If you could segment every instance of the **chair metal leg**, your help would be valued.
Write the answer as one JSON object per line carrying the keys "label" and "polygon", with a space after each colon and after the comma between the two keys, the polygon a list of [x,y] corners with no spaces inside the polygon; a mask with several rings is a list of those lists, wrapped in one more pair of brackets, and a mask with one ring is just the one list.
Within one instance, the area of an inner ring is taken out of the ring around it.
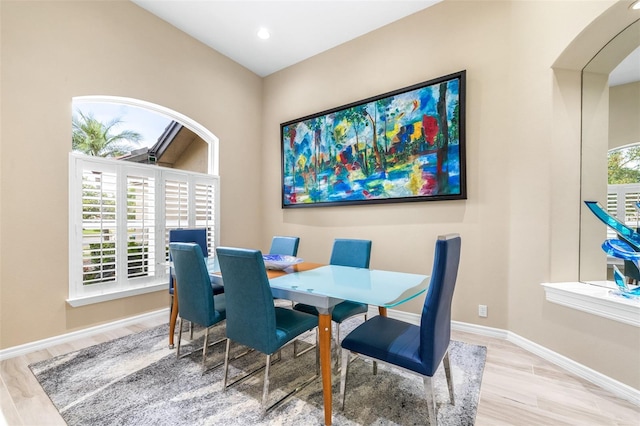
{"label": "chair metal leg", "polygon": [[227,387],[228,373],[229,358],[230,346],[231,341],[227,338],[226,343],[225,357],[224,364],[224,372],[223,387],[223,391],[226,391]]}
{"label": "chair metal leg", "polygon": [[[169,349],[174,349],[175,326],[175,322],[177,318],[177,312],[174,313],[174,295],[170,293],[169,319]],[[176,317],[173,317],[175,313]]]}
{"label": "chair metal leg", "polygon": [[449,351],[447,351],[443,359],[443,365],[445,370],[445,374],[448,386],[451,405],[455,405],[452,371],[450,366]]}
{"label": "chair metal leg", "polygon": [[180,318],[179,327],[178,341],[178,345],[176,355],[178,359],[188,357],[202,349],[202,372],[203,374],[207,371],[218,367],[224,364],[220,362],[207,368],[206,365],[206,356],[208,347],[212,347],[220,343],[223,343],[227,338],[223,338],[213,342],[214,343],[209,344],[210,326],[205,329],[204,343],[202,348],[193,349],[192,351],[186,354],[180,354],[181,343],[181,339],[183,332],[183,325],[184,323],[182,318]]}
{"label": "chair metal leg", "polygon": [[432,377],[424,376],[423,379],[425,389],[427,405],[429,417],[429,422],[430,426],[437,426],[437,410],[434,390]]}
{"label": "chair metal leg", "polygon": [[267,410],[267,401],[269,385],[269,371],[270,367],[271,355],[267,355],[266,358],[265,372],[263,388],[262,401],[261,407],[262,409],[262,416],[265,417]]}
{"label": "chair metal leg", "polygon": [[345,349],[342,349],[342,356],[340,385],[340,389],[342,404],[342,409],[343,411],[345,406],[346,392],[346,380],[348,371],[349,359],[349,351]]}
{"label": "chair metal leg", "polygon": [[298,351],[299,341],[300,340],[296,339],[293,341],[294,351],[294,358],[296,358],[307,353],[308,352],[318,347],[319,346],[313,346],[313,345],[299,352]]}
{"label": "chair metal leg", "polygon": [[[230,358],[230,350],[231,340],[227,338],[227,344],[225,354],[224,367],[223,390],[226,391],[229,387],[242,382],[264,369],[265,369],[265,374],[263,388],[263,392],[261,404],[261,413],[263,417],[272,410],[276,408],[286,401],[290,397],[315,381],[319,376],[319,363],[317,359],[316,374],[312,376],[282,397],[271,405],[267,405],[268,400],[269,380],[269,373],[271,364],[275,364],[281,360],[281,349],[270,355],[266,355],[266,361],[264,365],[240,377],[229,383],[229,361],[245,355],[254,349],[251,349],[238,356]],[[275,358],[271,356],[275,354]]]}
{"label": "chair metal leg", "polygon": [[271,404],[272,405],[267,406],[268,397],[269,377],[269,364],[270,366],[269,357],[267,359],[265,375],[265,382],[263,390],[262,413],[263,416],[270,412],[272,410],[278,407],[286,401],[293,395],[300,391],[310,384],[314,382],[319,376],[319,374],[315,374],[303,382],[283,396],[278,400]]}
{"label": "chair metal leg", "polygon": [[[210,328],[208,326],[205,331],[205,335],[204,340],[202,358],[202,372],[204,373],[206,369],[205,368],[206,353],[208,345],[209,333]],[[193,323],[191,323],[191,328],[193,325]]]}
{"label": "chair metal leg", "polygon": [[335,331],[335,367],[336,369],[340,368],[340,364],[339,366],[340,360],[340,323],[334,323],[336,324]]}
{"label": "chair metal leg", "polygon": [[193,340],[194,324],[190,320],[189,325],[190,340]]}
{"label": "chair metal leg", "polygon": [[240,382],[251,376],[254,373],[262,369],[263,367],[258,368],[258,369],[251,373],[242,377],[231,384],[227,385],[228,381],[228,371],[229,361],[237,359],[253,351],[253,349],[250,349],[242,353],[231,358],[229,357],[230,351],[231,341],[230,339],[226,339],[227,344],[226,345],[224,364],[224,368],[223,391],[226,391],[228,387],[232,385]]}
{"label": "chair metal leg", "polygon": [[[225,390],[230,387],[246,380],[251,377],[265,368],[265,366],[260,366],[252,371],[243,375],[240,377],[236,377],[231,383],[227,384],[227,379],[225,378],[224,384]],[[240,355],[234,357],[229,360],[237,359],[245,355],[253,350],[252,349],[247,351]],[[276,357],[275,363],[279,361]]]}
{"label": "chair metal leg", "polygon": [[181,317],[179,323],[178,338],[178,342],[176,354],[178,359],[180,358],[180,353],[181,341],[183,326],[183,320]]}
{"label": "chair metal leg", "polygon": [[[228,381],[228,371],[229,361],[237,359],[247,354],[248,353],[253,351],[253,349],[248,350],[242,353],[231,358],[229,356],[230,352],[231,340],[226,338],[226,344],[224,364],[224,368],[223,391],[226,391],[228,387],[245,379],[250,375],[244,377],[231,384],[227,385]],[[255,371],[258,371],[263,368],[261,367]]]}

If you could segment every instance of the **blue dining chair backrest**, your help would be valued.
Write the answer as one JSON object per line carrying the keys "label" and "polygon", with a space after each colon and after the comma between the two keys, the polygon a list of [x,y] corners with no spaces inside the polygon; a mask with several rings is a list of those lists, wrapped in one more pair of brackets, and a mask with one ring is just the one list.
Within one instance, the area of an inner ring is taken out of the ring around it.
{"label": "blue dining chair backrest", "polygon": [[[169,242],[191,243],[195,243],[199,245],[204,257],[208,257],[208,251],[207,232],[206,228],[180,228],[169,230]],[[173,277],[171,274],[170,279],[170,293],[173,293]]]}
{"label": "blue dining chair backrest", "polygon": [[461,246],[461,238],[457,235],[455,238],[445,239],[438,239],[436,243],[434,261],[430,283],[427,295],[423,306],[420,325],[420,357],[428,375],[433,376],[449,347],[451,323],[451,304],[457,277]]}
{"label": "blue dining chair backrest", "polygon": [[369,240],[347,239],[335,239],[331,255],[330,262],[331,265],[346,266],[362,268],[369,268],[371,248],[372,242]]}
{"label": "blue dining chair backrest", "polygon": [[[330,265],[344,266],[360,268],[369,268],[372,242],[370,240],[350,239],[335,239],[330,258]],[[335,305],[332,314],[332,320],[339,324],[350,317],[361,314],[365,314],[365,319],[368,309],[368,305],[364,303],[349,301],[347,300]],[[319,315],[316,307],[300,303],[294,306],[295,310],[315,315]],[[337,328],[335,333],[336,341],[339,341],[339,328]]]}
{"label": "blue dining chair backrest", "polygon": [[278,343],[276,336],[276,319],[273,298],[261,252],[257,250],[219,247],[216,250],[224,283],[227,307],[227,320],[226,331],[228,339],[270,355],[282,345]]}
{"label": "blue dining chair backrest", "polygon": [[196,243],[175,243],[170,243],[170,250],[177,279],[179,283],[178,301],[180,308],[180,316],[184,319],[208,327],[224,319],[225,315],[225,306],[220,306],[216,309],[209,276],[201,247]]}
{"label": "blue dining chair backrest", "polygon": [[298,248],[300,239],[299,237],[279,236],[274,236],[270,247],[269,254],[287,255],[292,256],[297,256]]}
{"label": "blue dining chair backrest", "polygon": [[169,242],[181,242],[185,243],[189,242],[196,243],[200,246],[204,257],[208,257],[208,253],[207,228],[179,228],[169,230]]}

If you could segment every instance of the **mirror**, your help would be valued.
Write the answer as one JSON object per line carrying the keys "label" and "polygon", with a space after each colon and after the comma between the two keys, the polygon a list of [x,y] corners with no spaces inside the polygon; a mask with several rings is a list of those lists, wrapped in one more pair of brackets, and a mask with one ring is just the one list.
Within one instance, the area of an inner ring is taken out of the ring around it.
{"label": "mirror", "polygon": [[[582,71],[582,128],[580,246],[580,260],[579,273],[580,281],[593,284],[613,287],[612,274],[614,263],[621,269],[623,262],[607,256],[600,246],[608,238],[616,238],[614,234],[588,210],[583,201],[598,201],[609,213],[635,229],[638,219],[634,201],[640,201],[640,182],[622,186],[608,184],[608,154],[622,147],[640,145],[640,80],[638,76],[640,67],[640,19],[627,27],[598,52]],[[609,76],[618,74],[628,65],[638,68],[620,81],[616,81]],[[639,162],[632,162],[625,167],[640,168]]]}

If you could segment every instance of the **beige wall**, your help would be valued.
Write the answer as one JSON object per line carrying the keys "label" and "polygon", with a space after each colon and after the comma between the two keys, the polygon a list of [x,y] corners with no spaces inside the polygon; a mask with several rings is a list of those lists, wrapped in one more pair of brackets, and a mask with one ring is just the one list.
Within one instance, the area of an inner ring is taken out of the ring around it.
{"label": "beige wall", "polygon": [[[274,234],[300,235],[300,257],[320,261],[328,259],[332,240],[338,236],[373,239],[371,267],[430,273],[435,237],[441,233],[460,232],[463,240],[463,252],[453,308],[454,320],[509,330],[639,389],[640,372],[630,371],[620,359],[637,359],[640,345],[636,328],[547,303],[540,282],[578,280],[578,241],[580,150],[580,70],[587,62],[568,70],[552,70],[553,64],[584,28],[615,2],[447,1],[265,78],[263,196],[265,221],[263,244]],[[280,209],[279,124],[290,120],[461,70],[467,69],[467,145],[468,201],[456,201],[284,210]],[[478,304],[488,304],[489,316],[485,319],[477,317]],[[421,300],[399,307],[418,314]],[[605,43],[592,47],[593,55]]]}
{"label": "beige wall", "polygon": [[[583,71],[582,97],[582,145],[581,164],[582,168],[581,181],[581,195],[583,200],[598,201],[603,206],[607,204],[607,159],[609,124],[609,110],[610,106],[609,97],[608,74],[596,73]],[[580,268],[579,275],[581,280],[590,282],[607,280],[607,255],[600,247],[607,235],[607,227],[581,202],[581,219]]]}
{"label": "beige wall", "polygon": [[609,93],[610,106],[609,117],[609,149],[630,144],[640,142],[640,82],[635,82],[611,87]]}
{"label": "beige wall", "polygon": [[[222,244],[268,247],[272,234],[300,235],[300,256],[309,260],[326,261],[334,237],[372,238],[372,267],[430,273],[435,235],[458,231],[463,237],[463,253],[453,309],[455,320],[509,330],[635,388],[640,388],[640,372],[619,361],[636,359],[640,350],[638,329],[545,302],[540,282],[578,279],[578,240],[580,149],[580,71],[584,52],[594,54],[606,41],[604,31],[591,32],[595,45],[580,43],[580,33],[615,1],[448,1],[288,68],[262,80],[129,3],[2,3],[2,136],[0,174],[2,201],[0,232],[1,348],[23,343],[166,306],[166,294],[157,294],[74,309],[63,303],[67,295],[67,154],[69,150],[70,97],[78,95],[104,94],[134,97],[169,107],[199,121],[221,139]],[[467,116],[468,200],[460,201],[281,210],[279,123],[457,71],[467,69]],[[77,52],[100,46],[103,67],[77,59]],[[34,247],[43,247],[57,248],[33,262]],[[489,305],[489,318],[477,318],[477,304]],[[421,300],[402,306],[403,310],[418,313]],[[551,69],[560,54],[565,55],[563,69]],[[621,21],[603,23],[614,34]],[[248,180],[246,170],[261,174],[261,180]],[[37,318],[41,321],[31,326],[24,318]],[[43,219],[42,205],[49,209]],[[24,179],[26,169],[33,180]]]}
{"label": "beige wall", "polygon": [[193,141],[188,146],[183,152],[173,165],[173,168],[184,170],[188,170],[201,173],[208,173],[208,144],[199,137],[194,137]]}
{"label": "beige wall", "polygon": [[71,97],[85,95],[113,95],[139,99],[163,106],[188,116],[208,129],[220,139],[221,171],[222,222],[221,241],[225,244],[254,245],[259,242],[260,226],[259,189],[245,171],[260,171],[261,156],[246,154],[259,150],[262,81],[259,77],[129,2],[78,1],[34,2],[2,0],[1,5],[1,87],[2,91],[0,189],[2,195],[0,265],[0,349],[167,307],[168,294],[161,292],[71,309],[64,301],[68,296],[68,155],[71,147]]}

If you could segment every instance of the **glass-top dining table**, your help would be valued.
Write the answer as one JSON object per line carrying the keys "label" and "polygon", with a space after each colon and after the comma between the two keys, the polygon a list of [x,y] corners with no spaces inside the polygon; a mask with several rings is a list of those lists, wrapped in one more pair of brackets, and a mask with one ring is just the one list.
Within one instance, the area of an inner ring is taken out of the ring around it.
{"label": "glass-top dining table", "polygon": [[[378,306],[380,315],[386,315],[386,309],[397,306],[422,294],[427,290],[430,276],[426,275],[322,264],[309,262],[303,262],[282,270],[266,270],[274,298],[284,299],[315,306],[319,313],[319,344],[324,406],[325,425],[332,425],[332,405],[331,338],[331,314],[333,307],[344,300],[348,300]],[[207,263],[212,283],[224,284],[216,259],[208,258]],[[170,344],[172,343],[175,324],[174,311],[170,325]],[[174,301],[174,309],[177,316],[177,296]],[[177,282],[174,291],[179,291]]]}

